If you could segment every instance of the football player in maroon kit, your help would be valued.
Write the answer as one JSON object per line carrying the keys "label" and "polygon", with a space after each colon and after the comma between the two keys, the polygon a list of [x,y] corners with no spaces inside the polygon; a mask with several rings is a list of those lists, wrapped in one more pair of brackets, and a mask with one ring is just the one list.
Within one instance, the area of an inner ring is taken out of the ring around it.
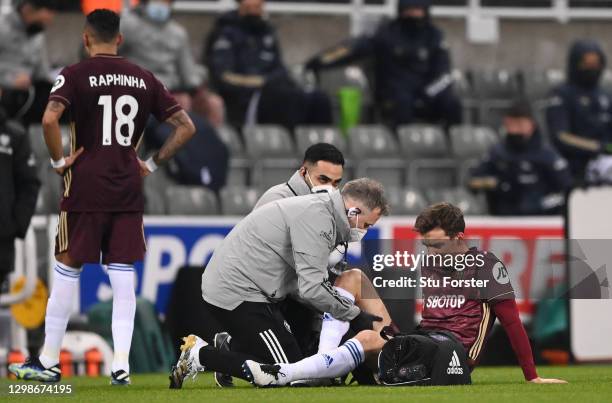
{"label": "football player in maroon kit", "polygon": [[[421,265],[421,279],[425,279],[423,290],[424,307],[420,323],[414,335],[400,335],[392,331],[363,330],[336,349],[315,355],[291,364],[262,364],[247,360],[243,366],[246,377],[259,386],[285,385],[295,380],[325,378],[332,378],[346,374],[370,358],[378,358],[378,378],[384,384],[436,384],[471,383],[467,374],[473,370],[482,354],[487,337],[496,318],[500,320],[520,364],[526,381],[533,383],[567,383],[563,380],[542,378],[537,374],[528,337],[520,320],[514,294],[505,266],[494,254],[469,247],[464,239],[465,223],[462,211],[449,203],[438,203],[427,208],[416,218],[415,229],[422,237],[429,256],[450,257],[452,262],[462,262],[451,267],[441,263],[443,259],[431,259],[436,263]],[[452,379],[459,376],[459,381]]]}
{"label": "football player in maroon kit", "polygon": [[[59,355],[62,341],[78,288],[80,273],[84,263],[103,263],[107,267],[113,294],[112,328],[114,351],[111,380],[112,385],[126,385],[130,383],[128,362],[136,304],[134,263],[143,259],[145,250],[143,226],[143,178],[167,161],[193,136],[195,129],[191,120],[165,88],[151,73],[117,55],[117,49],[122,40],[119,29],[120,17],[111,10],[99,9],[88,14],[83,35],[83,42],[90,58],[62,70],[52,89],[42,123],[52,166],[65,182],[55,246],[53,284],[46,312],[44,346],[40,357],[31,357],[23,364],[12,365],[9,370],[19,378],[57,383],[61,378]],[[150,115],[174,127],[174,131],[159,151],[145,162],[138,159],[136,151]],[[63,157],[59,120],[65,111],[69,112],[71,132],[71,154]]]}

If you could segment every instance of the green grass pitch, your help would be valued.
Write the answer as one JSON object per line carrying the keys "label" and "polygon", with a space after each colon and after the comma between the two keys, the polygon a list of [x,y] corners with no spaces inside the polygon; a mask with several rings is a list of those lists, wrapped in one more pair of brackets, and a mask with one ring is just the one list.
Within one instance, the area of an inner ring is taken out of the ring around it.
{"label": "green grass pitch", "polygon": [[45,401],[104,402],[120,403],[143,402],[148,403],[161,402],[165,403],[206,402],[222,403],[227,402],[313,403],[326,402],[334,403],[349,402],[391,403],[396,402],[449,402],[453,403],[468,402],[472,403],[487,402],[553,402],[557,403],[602,402],[612,402],[612,366],[572,366],[568,367],[539,367],[539,374],[543,377],[557,377],[570,381],[568,385],[535,385],[524,382],[520,369],[516,367],[498,367],[478,368],[473,375],[473,385],[457,387],[376,387],[354,386],[319,388],[295,388],[257,389],[240,380],[234,389],[220,389],[215,386],[211,374],[201,374],[193,381],[186,381],[182,390],[168,390],[167,374],[133,375],[131,387],[110,387],[108,378],[71,378],[64,381],[73,385],[75,393],[70,396],[9,396],[7,392],[10,381],[1,379],[0,401],[13,402]]}

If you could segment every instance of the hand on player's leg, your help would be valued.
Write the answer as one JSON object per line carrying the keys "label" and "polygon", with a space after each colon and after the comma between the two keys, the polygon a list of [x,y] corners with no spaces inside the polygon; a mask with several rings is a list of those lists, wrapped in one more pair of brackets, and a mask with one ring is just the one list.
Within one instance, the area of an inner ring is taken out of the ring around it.
{"label": "hand on player's leg", "polygon": [[539,384],[567,384],[568,382],[564,380],[552,378],[543,378],[537,377],[527,382]]}
{"label": "hand on player's leg", "polygon": [[55,171],[61,176],[63,176],[66,170],[73,165],[77,158],[81,155],[85,148],[81,147],[78,150],[67,157],[65,159],[65,165],[60,168],[56,168]]}

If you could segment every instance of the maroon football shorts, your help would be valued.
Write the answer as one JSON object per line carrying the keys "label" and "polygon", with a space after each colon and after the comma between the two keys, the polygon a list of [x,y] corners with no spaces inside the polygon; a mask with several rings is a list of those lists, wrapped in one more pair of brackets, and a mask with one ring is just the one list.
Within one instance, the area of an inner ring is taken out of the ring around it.
{"label": "maroon football shorts", "polygon": [[102,264],[119,263],[129,264],[143,260],[146,248],[144,236],[143,217],[142,212],[71,212],[61,211],[55,241],[55,254],[66,252],[72,260],[82,263],[104,263]]}

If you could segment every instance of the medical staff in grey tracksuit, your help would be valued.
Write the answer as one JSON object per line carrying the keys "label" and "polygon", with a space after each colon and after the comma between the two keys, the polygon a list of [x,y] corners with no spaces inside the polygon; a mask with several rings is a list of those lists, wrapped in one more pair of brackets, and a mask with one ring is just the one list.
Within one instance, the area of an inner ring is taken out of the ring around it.
{"label": "medical staff in grey tracksuit", "polygon": [[[360,310],[353,302],[339,295],[327,280],[327,265],[330,252],[340,243],[349,241],[355,234],[347,216],[356,208],[347,206],[347,198],[337,191],[283,199],[271,202],[255,210],[239,223],[216,249],[202,277],[202,292],[206,308],[232,335],[232,351],[220,351],[207,346],[199,350],[199,360],[206,368],[243,378],[241,367],[245,360],[255,357],[264,362],[294,362],[304,357],[280,309],[280,304],[288,295],[297,296],[301,302],[320,312],[328,312],[339,320],[350,321],[352,326],[372,328],[373,316]],[[374,209],[357,200],[359,213],[370,214]],[[381,206],[386,206],[381,187],[371,186],[380,194]],[[375,219],[387,211],[382,207]]]}

